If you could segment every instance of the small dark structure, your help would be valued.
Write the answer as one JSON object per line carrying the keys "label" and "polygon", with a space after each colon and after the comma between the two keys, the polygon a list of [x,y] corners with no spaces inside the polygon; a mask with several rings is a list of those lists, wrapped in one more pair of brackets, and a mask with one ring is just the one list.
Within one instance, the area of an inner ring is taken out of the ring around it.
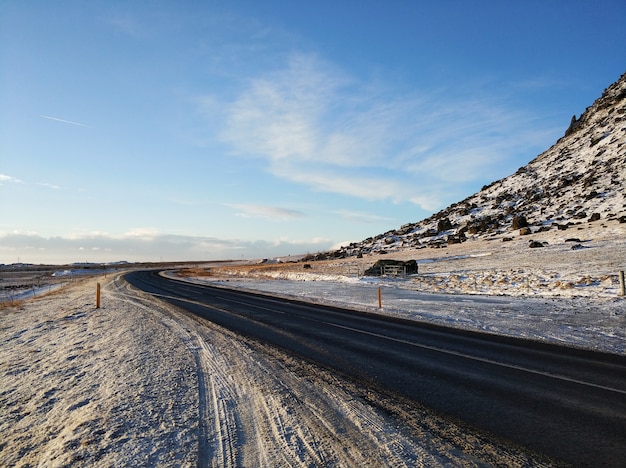
{"label": "small dark structure", "polygon": [[414,260],[405,261],[389,259],[380,259],[373,266],[364,271],[365,276],[402,276],[418,274],[418,263]]}

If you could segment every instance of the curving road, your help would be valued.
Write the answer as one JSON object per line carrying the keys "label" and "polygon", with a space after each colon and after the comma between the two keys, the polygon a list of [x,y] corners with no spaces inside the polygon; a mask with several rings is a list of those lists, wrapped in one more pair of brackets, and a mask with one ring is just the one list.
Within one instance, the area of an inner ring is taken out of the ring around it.
{"label": "curving road", "polygon": [[559,461],[579,466],[623,466],[626,459],[626,356],[580,350],[535,342],[444,328],[395,318],[191,283],[164,278],[153,270],[128,273],[125,279],[136,287],[231,330],[274,345],[343,374],[361,384],[383,392],[414,401]]}

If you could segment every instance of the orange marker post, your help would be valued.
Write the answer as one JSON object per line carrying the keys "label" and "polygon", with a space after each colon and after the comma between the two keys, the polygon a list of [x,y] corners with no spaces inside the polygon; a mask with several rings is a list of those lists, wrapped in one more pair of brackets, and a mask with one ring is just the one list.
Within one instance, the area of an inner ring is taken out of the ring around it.
{"label": "orange marker post", "polygon": [[101,288],[101,287],[100,283],[97,283],[96,300],[96,308],[100,308]]}

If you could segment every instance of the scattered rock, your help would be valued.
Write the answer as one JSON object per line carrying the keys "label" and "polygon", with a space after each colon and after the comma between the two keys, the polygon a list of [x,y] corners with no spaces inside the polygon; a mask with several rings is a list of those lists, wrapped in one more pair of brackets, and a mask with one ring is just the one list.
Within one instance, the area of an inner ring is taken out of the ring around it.
{"label": "scattered rock", "polygon": [[460,244],[462,241],[463,240],[459,237],[455,236],[450,236],[449,235],[447,241],[448,245],[456,244]]}
{"label": "scattered rock", "polygon": [[530,228],[528,227],[522,227],[519,232],[520,236],[528,235],[532,234],[532,232]]}
{"label": "scattered rock", "polygon": [[444,218],[440,220],[439,220],[437,224],[437,228],[439,232],[446,231],[453,229],[453,226],[449,219],[450,218]]}
{"label": "scattered rock", "polygon": [[593,213],[589,219],[589,222],[592,222],[597,221],[601,219],[601,217],[600,213]]}
{"label": "scattered rock", "polygon": [[435,239],[428,242],[428,247],[433,248],[443,248],[447,247],[447,242],[442,239]]}
{"label": "scattered rock", "polygon": [[509,237],[504,237],[502,240],[502,242],[509,242],[513,240],[513,238]]}
{"label": "scattered rock", "polygon": [[513,230],[522,229],[520,228],[528,227],[528,223],[526,217],[524,216],[515,216],[512,221],[512,228]]}

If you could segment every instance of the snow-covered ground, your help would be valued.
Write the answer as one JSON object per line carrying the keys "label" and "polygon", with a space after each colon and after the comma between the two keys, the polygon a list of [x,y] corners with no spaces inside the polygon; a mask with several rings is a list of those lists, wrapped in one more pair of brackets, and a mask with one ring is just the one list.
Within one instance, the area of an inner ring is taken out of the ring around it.
{"label": "snow-covered ground", "polygon": [[[189,316],[149,296],[129,288],[123,281],[102,277],[102,308],[95,308],[96,278],[75,282],[59,292],[1,309],[0,400],[0,466],[428,466],[541,465],[544,460],[490,439],[415,406],[408,409],[341,380],[327,372],[255,343],[249,342],[211,324]],[[392,414],[403,414],[402,421]]]}
{"label": "snow-covered ground", "polygon": [[[345,381],[332,374],[182,312],[132,288],[116,275],[79,279],[54,292],[24,301],[0,304],[0,434],[0,466],[485,466],[541,466],[545,461],[414,406],[409,408]],[[361,273],[379,257],[318,262],[305,269],[301,263],[233,265],[206,265],[209,276],[193,275],[187,280],[259,291],[459,327],[542,340],[624,354],[626,342],[626,299],[619,296],[618,270],[624,269],[626,248],[623,225],[605,227],[590,225],[579,231],[581,249],[574,249],[554,231],[532,237],[549,245],[529,250],[527,238],[469,242],[446,249],[428,249],[388,253],[385,258],[414,258],[420,263],[420,275],[407,278],[366,278]],[[95,308],[96,281],[102,282],[102,308]],[[377,307],[380,287],[383,307]]]}

